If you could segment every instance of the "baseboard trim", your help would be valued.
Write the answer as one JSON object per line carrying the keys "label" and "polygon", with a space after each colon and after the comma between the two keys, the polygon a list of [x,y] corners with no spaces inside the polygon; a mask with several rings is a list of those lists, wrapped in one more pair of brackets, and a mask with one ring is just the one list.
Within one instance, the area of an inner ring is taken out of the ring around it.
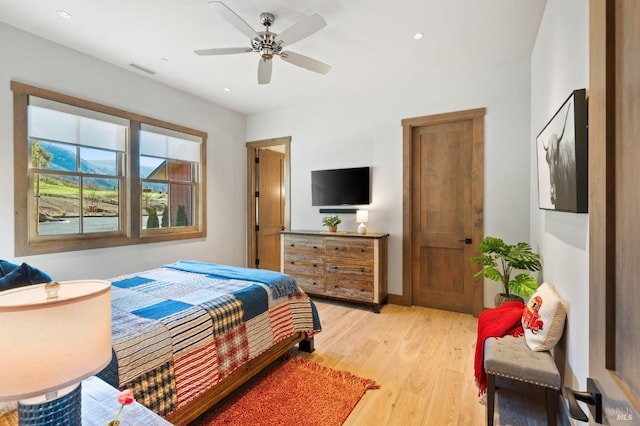
{"label": "baseboard trim", "polygon": [[388,294],[387,297],[387,302],[390,304],[394,304],[404,306],[409,306],[409,305],[404,303],[402,295]]}

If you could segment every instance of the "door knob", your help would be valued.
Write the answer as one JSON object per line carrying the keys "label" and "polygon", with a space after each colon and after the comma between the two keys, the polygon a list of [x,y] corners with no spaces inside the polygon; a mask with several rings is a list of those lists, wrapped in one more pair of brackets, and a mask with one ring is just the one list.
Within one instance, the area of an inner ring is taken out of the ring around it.
{"label": "door knob", "polygon": [[602,424],[602,394],[595,381],[591,378],[587,378],[587,391],[585,392],[576,391],[570,388],[566,387],[563,388],[563,393],[565,394],[569,404],[569,410],[571,417],[577,420],[585,422],[589,420],[587,415],[581,409],[577,401],[579,400],[588,404],[593,418],[596,423]]}

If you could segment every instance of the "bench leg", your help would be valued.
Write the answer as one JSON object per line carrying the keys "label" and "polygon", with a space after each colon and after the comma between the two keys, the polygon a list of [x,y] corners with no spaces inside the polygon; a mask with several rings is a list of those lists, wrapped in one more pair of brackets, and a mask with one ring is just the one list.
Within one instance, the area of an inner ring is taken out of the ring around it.
{"label": "bench leg", "polygon": [[546,395],[547,417],[547,422],[548,426],[557,426],[558,404],[558,391],[554,389],[550,388],[546,388]]}
{"label": "bench leg", "polygon": [[486,404],[487,410],[487,426],[494,426],[494,418],[495,396],[495,375],[487,373],[486,375],[487,383],[487,395],[486,393],[487,400]]}

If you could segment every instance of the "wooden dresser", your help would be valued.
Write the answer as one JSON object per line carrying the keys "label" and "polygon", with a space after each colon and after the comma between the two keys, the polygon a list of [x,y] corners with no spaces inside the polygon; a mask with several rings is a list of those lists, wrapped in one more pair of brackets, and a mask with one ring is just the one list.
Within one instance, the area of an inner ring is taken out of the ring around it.
{"label": "wooden dresser", "polygon": [[367,304],[373,307],[374,312],[379,313],[381,305],[387,302],[387,266],[388,234],[370,233],[364,235],[348,232],[290,231],[283,231],[281,235],[281,271],[294,277],[302,289],[310,295]]}

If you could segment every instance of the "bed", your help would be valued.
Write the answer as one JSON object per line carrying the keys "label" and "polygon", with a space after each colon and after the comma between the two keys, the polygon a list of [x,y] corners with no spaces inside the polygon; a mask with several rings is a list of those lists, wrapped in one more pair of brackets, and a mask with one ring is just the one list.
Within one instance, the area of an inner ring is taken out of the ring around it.
{"label": "bed", "polygon": [[191,261],[180,261],[151,270],[112,278],[112,328],[113,360],[98,376],[116,388],[132,390],[138,402],[177,425],[186,425],[296,344],[303,350],[313,351],[313,335],[322,329],[314,304],[290,276],[271,271],[241,268]]}

